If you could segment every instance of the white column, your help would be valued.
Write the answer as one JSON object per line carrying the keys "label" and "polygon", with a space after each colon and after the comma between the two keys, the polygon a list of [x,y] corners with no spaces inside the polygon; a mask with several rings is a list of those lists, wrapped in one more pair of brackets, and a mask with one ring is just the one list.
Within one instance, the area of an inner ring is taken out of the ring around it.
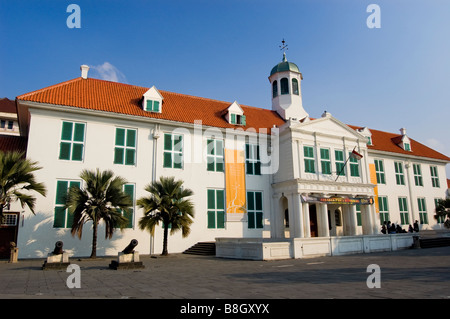
{"label": "white column", "polygon": [[372,224],[372,234],[378,234],[380,233],[379,224],[379,214],[377,214],[376,210],[375,205],[370,205],[370,209]]}
{"label": "white column", "polygon": [[283,238],[284,236],[284,227],[283,223],[284,219],[284,213],[281,200],[280,193],[276,195],[272,196],[273,202],[272,206],[273,208],[272,212],[271,227],[271,237],[274,238]]}
{"label": "white column", "polygon": [[317,205],[318,215],[318,227],[319,237],[329,237],[329,226],[327,210],[327,204],[319,204]]}
{"label": "white column", "polygon": [[310,228],[310,220],[309,209],[309,205],[306,201],[305,203],[302,203],[303,209],[303,215],[304,219],[303,220],[304,236],[305,238],[309,238],[311,237]]}
{"label": "white column", "polygon": [[361,213],[362,227],[363,235],[368,235],[372,234],[371,215],[370,209],[369,205],[361,205]]}
{"label": "white column", "polygon": [[290,200],[288,203],[289,207],[290,223],[290,237],[293,238],[298,238],[303,237],[302,220],[302,209],[300,199],[300,195],[296,193],[295,193],[290,196],[289,195]]}
{"label": "white column", "polygon": [[350,223],[351,227],[350,228],[350,234],[353,236],[357,234],[357,220],[356,205],[349,205],[349,209]]}

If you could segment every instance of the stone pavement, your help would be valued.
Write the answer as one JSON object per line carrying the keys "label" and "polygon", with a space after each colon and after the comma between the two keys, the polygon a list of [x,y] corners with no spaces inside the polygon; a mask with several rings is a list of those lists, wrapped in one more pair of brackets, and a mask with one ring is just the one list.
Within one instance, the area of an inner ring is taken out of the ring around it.
{"label": "stone pavement", "polygon": [[[107,267],[114,257],[100,258],[94,260],[71,258],[70,262],[80,267],[80,288],[68,288],[67,279],[72,273],[65,270],[41,270],[44,259],[34,260],[20,260],[16,264],[0,261],[0,299],[49,299],[103,298],[126,299],[134,298],[145,299],[151,298],[160,299],[284,299],[291,298],[298,299],[313,298],[326,299],[330,298],[345,299],[365,298],[424,299],[450,299],[450,247],[413,249],[391,252],[277,261],[257,261],[222,259],[211,257],[176,254],[165,257],[140,256],[146,268],[131,270],[112,270]],[[372,273],[367,271],[367,267],[373,263],[380,267],[380,288],[368,288],[367,279]]]}

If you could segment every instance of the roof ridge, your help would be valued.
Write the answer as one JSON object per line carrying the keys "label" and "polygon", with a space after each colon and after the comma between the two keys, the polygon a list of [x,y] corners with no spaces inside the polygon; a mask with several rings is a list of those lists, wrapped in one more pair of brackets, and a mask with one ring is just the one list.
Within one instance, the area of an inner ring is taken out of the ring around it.
{"label": "roof ridge", "polygon": [[77,78],[71,79],[57,84],[53,85],[40,89],[27,93],[17,96],[17,99],[19,99],[30,96],[34,94],[44,92],[50,89],[52,89],[57,88],[82,79],[83,78],[79,77]]}

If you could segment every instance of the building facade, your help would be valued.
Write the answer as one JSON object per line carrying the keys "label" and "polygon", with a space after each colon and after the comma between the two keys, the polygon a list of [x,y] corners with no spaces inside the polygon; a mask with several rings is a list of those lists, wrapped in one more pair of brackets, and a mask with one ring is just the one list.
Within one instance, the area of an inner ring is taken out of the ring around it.
{"label": "building facade", "polygon": [[443,221],[434,219],[434,201],[445,196],[447,186],[445,168],[450,159],[407,136],[405,129],[396,134],[345,124],[326,111],[320,118],[311,118],[302,105],[301,90],[302,75],[297,65],[287,61],[285,54],[283,60],[272,69],[269,77],[272,100],[272,110],[265,109],[159,90],[155,87],[147,88],[89,78],[87,66],[81,66],[81,77],[19,96],[16,100],[21,136],[27,138],[26,156],[39,162],[42,169],[36,172],[36,179],[46,184],[48,192],[47,197],[37,196],[35,215],[23,210],[18,234],[19,258],[44,257],[52,250],[56,241],[62,240],[66,251],[75,256],[88,256],[91,246],[91,233],[85,228],[82,240],[70,236],[71,216],[62,207],[62,198],[70,186],[84,187],[79,176],[83,169],[110,169],[128,181],[125,190],[133,199],[132,213],[127,228],[116,232],[111,240],[104,240],[99,227],[98,255],[114,255],[135,238],[139,241],[139,251],[143,254],[159,253],[162,249],[162,227],[158,227],[153,237],[138,228],[138,222],[144,213],[136,204],[137,199],[146,195],[144,187],[161,176],[173,176],[184,181],[184,186],[193,190],[195,216],[190,237],[182,238],[179,232],[169,238],[169,252],[181,252],[198,242],[211,241],[222,238],[282,240],[301,238],[329,238],[343,236],[379,235],[382,222],[390,220],[404,229],[418,219],[422,229],[443,228]]}

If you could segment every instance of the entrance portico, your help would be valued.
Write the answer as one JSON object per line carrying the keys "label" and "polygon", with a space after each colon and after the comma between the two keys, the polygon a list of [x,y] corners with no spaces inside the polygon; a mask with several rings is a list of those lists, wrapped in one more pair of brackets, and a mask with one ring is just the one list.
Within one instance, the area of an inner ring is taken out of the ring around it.
{"label": "entrance portico", "polygon": [[[373,187],[373,184],[357,184],[358,192],[332,192],[328,190],[351,188],[356,188],[352,185],[322,185],[323,191],[312,192],[284,183],[274,186],[278,191],[274,192],[273,202],[279,204],[272,210],[271,238],[305,238],[339,236],[372,235],[378,233]],[[297,187],[302,185],[296,181]]]}

